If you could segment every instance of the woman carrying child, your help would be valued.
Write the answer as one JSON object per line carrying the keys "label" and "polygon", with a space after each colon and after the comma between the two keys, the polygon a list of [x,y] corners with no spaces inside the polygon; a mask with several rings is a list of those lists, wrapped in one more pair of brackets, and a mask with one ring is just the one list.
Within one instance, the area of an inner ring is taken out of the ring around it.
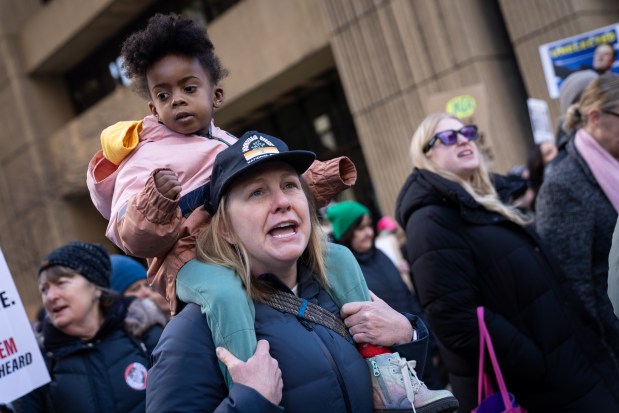
{"label": "woman carrying child", "polygon": [[[428,334],[423,324],[416,316],[399,314],[374,295],[372,301],[352,302],[339,306],[333,298],[352,285],[365,285],[352,254],[341,254],[341,265],[349,270],[327,278],[326,273],[334,274],[325,261],[325,244],[308,191],[300,176],[314,160],[313,152],[289,151],[284,143],[276,138],[256,132],[247,132],[238,142],[217,156],[210,183],[207,187],[207,209],[213,213],[212,221],[198,239],[198,255],[201,260],[234,269],[238,283],[243,285],[255,310],[255,332],[259,340],[256,352],[245,364],[226,350],[213,344],[213,327],[202,315],[199,306],[188,304],[168,325],[155,351],[147,391],[147,411],[244,411],[265,412],[285,410],[295,412],[372,412],[374,384],[374,408],[395,407],[423,413],[453,411],[458,403],[448,391],[430,391],[417,379],[414,360],[424,361]],[[227,365],[234,383],[229,391],[218,367],[218,360]],[[360,351],[370,356],[367,363],[351,341],[376,345]],[[388,346],[390,354],[382,354],[379,346]],[[373,357],[365,352],[370,348],[378,354]]]}
{"label": "woman carrying child", "polygon": [[[165,296],[170,303],[172,315],[177,311],[177,277],[179,273],[200,277],[200,290],[182,289],[181,300],[200,304],[206,317],[215,328],[215,342],[234,352],[239,358],[246,360],[254,353],[256,346],[252,308],[238,307],[245,294],[231,269],[213,266],[206,273],[192,274],[193,269],[202,271],[191,262],[195,257],[195,235],[209,223],[209,216],[203,207],[204,185],[209,181],[215,156],[235,142],[236,138],[213,125],[213,111],[223,103],[223,90],[218,84],[226,74],[204,27],[188,18],[174,15],[154,15],[144,29],[133,34],[124,42],[121,53],[127,75],[140,95],[146,98],[152,115],[140,121],[120,122],[107,128],[101,135],[103,149],[96,154],[89,164],[87,180],[93,203],[109,222],[106,236],[127,254],[149,259],[148,279],[153,288]],[[316,161],[306,173],[306,178],[316,198],[324,202],[355,181],[356,171],[351,161],[343,157],[325,162]],[[234,326],[226,316],[232,313],[236,314]],[[326,259],[339,260],[337,250]],[[360,291],[362,299],[369,299],[368,291]]]}

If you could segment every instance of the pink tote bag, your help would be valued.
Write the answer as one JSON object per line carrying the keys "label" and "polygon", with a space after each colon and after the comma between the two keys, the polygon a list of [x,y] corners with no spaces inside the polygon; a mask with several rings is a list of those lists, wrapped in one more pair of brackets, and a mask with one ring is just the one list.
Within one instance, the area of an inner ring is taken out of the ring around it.
{"label": "pink tote bag", "polygon": [[[487,329],[484,319],[484,307],[479,306],[477,310],[480,338],[479,372],[478,387],[478,407],[472,410],[472,413],[527,413],[527,411],[516,403],[514,395],[508,392],[502,374],[493,346],[490,335]],[[494,392],[491,385],[488,377],[484,370],[485,350],[486,346],[491,360],[494,372],[499,388],[499,392]]]}

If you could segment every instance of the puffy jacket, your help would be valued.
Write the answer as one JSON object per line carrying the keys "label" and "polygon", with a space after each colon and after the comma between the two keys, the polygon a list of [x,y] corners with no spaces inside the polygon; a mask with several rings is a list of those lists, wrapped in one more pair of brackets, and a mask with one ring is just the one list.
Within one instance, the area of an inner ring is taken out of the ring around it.
{"label": "puffy jacket", "polygon": [[416,297],[412,295],[408,288],[402,279],[400,273],[388,256],[379,249],[373,247],[369,251],[362,253],[352,252],[360,266],[369,289],[370,290],[397,311],[414,314],[420,314],[421,310]]}
{"label": "puffy jacket", "polygon": [[482,207],[459,185],[427,170],[416,169],[406,181],[397,200],[397,218],[407,234],[407,248],[415,287],[429,325],[438,341],[442,357],[449,372],[454,394],[460,400],[460,411],[469,413],[476,403],[479,337],[476,315],[476,306],[486,307],[486,321],[508,389],[515,394],[516,400],[531,412],[619,412],[619,374],[607,349],[588,322],[584,309],[574,294],[564,283],[564,278],[553,259],[540,242],[536,234]]}
{"label": "puffy jacket", "polygon": [[[372,393],[368,368],[355,347],[330,329],[298,318],[291,314],[278,311],[264,304],[255,302],[257,338],[269,340],[270,354],[279,362],[284,385],[281,407],[271,404],[253,389],[240,385],[234,385],[229,393],[219,368],[211,333],[207,322],[198,305],[189,304],[168,324],[153,354],[154,365],[149,372],[147,392],[147,412],[261,412],[278,412],[283,410],[298,413],[308,412],[337,413],[348,412],[363,413],[372,411]],[[339,309],[327,293],[314,279],[307,269],[300,266],[298,294],[302,297],[327,309],[334,314],[339,314]],[[427,343],[427,330],[415,316],[409,316],[421,339],[394,349],[409,359],[424,360]],[[264,277],[277,288],[291,292],[273,276],[265,275]]]}
{"label": "puffy jacket", "polygon": [[[143,301],[131,298],[118,297],[106,314],[104,322],[95,336],[90,341],[83,341],[63,333],[46,321],[43,327],[45,354],[52,382],[28,394],[15,403],[17,413],[74,413],[92,412],[111,413],[116,412],[123,413],[144,412],[147,370],[150,366],[149,357],[161,334],[163,318],[153,304],[145,306]],[[141,334],[137,338],[130,331]]]}
{"label": "puffy jacket", "polygon": [[[179,207],[180,199],[171,200],[158,193],[153,181],[153,172],[162,169],[170,169],[177,173],[182,186],[181,196],[189,197],[210,179],[213,162],[217,154],[236,141],[235,137],[211,124],[212,139],[196,135],[185,136],[172,131],[159,123],[154,116],[146,116],[143,121],[134,123],[140,125],[138,145],[117,166],[105,158],[102,150],[98,151],[89,162],[86,179],[92,201],[103,217],[109,220],[106,236],[128,254],[149,259],[148,280],[171,304],[172,314],[176,312],[175,277],[182,265],[195,256],[195,234],[209,222],[209,215],[201,208],[197,209],[185,219]],[[102,134],[102,140],[124,140],[124,135],[132,130],[131,122],[122,122],[127,128],[108,128]]]}

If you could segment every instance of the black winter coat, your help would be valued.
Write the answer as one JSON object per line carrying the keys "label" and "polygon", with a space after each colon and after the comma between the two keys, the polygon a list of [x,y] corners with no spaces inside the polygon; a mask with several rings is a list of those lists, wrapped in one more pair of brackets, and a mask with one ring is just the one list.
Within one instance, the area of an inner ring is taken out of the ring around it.
{"label": "black winter coat", "polygon": [[[144,309],[135,298],[117,297],[105,316],[104,322],[93,339],[85,341],[66,335],[46,321],[43,327],[45,354],[52,382],[18,400],[16,404],[16,413],[72,413],[95,412],[108,413],[134,413],[145,412],[146,371],[150,366],[149,357],[163,329],[161,325],[154,323],[158,316],[144,311]],[[135,329],[140,324],[144,333],[139,339],[126,331],[126,328]],[[128,307],[135,311],[131,311],[131,320],[128,316]]]}
{"label": "black winter coat", "polygon": [[[368,367],[355,347],[333,331],[327,328],[274,309],[264,304],[255,302],[255,329],[258,339],[269,340],[271,356],[278,361],[284,385],[281,407],[271,404],[256,391],[248,387],[236,384],[228,391],[218,364],[211,332],[207,322],[198,305],[188,304],[167,326],[153,354],[154,365],[149,372],[147,394],[147,412],[280,412],[284,406],[286,412],[303,413],[340,413],[344,412],[365,413],[372,412],[372,392]],[[322,289],[307,269],[300,266],[298,290],[299,296],[324,308],[339,316],[339,310],[326,291]],[[420,335],[420,340],[393,349],[410,360],[424,360],[428,334],[422,322],[413,316],[409,318]],[[275,276],[263,275],[274,287],[290,292]]]}
{"label": "black winter coat", "polygon": [[619,412],[619,375],[610,356],[590,325],[585,324],[584,309],[573,293],[563,285],[564,277],[549,254],[541,244],[536,234],[485,209],[457,184],[429,171],[416,169],[407,180],[398,198],[396,217],[407,233],[407,249],[416,290],[428,322],[436,337],[456,396],[460,402],[460,412],[468,412],[476,405],[479,335],[476,314],[476,306],[486,307],[486,321],[508,388],[529,412]]}
{"label": "black winter coat", "polygon": [[413,314],[421,314],[421,309],[416,298],[411,293],[401,277],[400,273],[391,260],[379,249],[373,247],[367,253],[358,253],[351,250],[360,266],[369,289],[396,311]]}

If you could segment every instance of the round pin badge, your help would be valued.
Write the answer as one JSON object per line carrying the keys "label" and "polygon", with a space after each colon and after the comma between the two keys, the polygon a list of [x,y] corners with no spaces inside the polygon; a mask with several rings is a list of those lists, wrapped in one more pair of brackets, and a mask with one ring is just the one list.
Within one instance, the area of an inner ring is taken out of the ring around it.
{"label": "round pin badge", "polygon": [[126,369],[124,374],[125,380],[128,386],[135,390],[145,390],[146,386],[146,380],[148,371],[146,367],[140,363],[135,362],[128,365]]}

